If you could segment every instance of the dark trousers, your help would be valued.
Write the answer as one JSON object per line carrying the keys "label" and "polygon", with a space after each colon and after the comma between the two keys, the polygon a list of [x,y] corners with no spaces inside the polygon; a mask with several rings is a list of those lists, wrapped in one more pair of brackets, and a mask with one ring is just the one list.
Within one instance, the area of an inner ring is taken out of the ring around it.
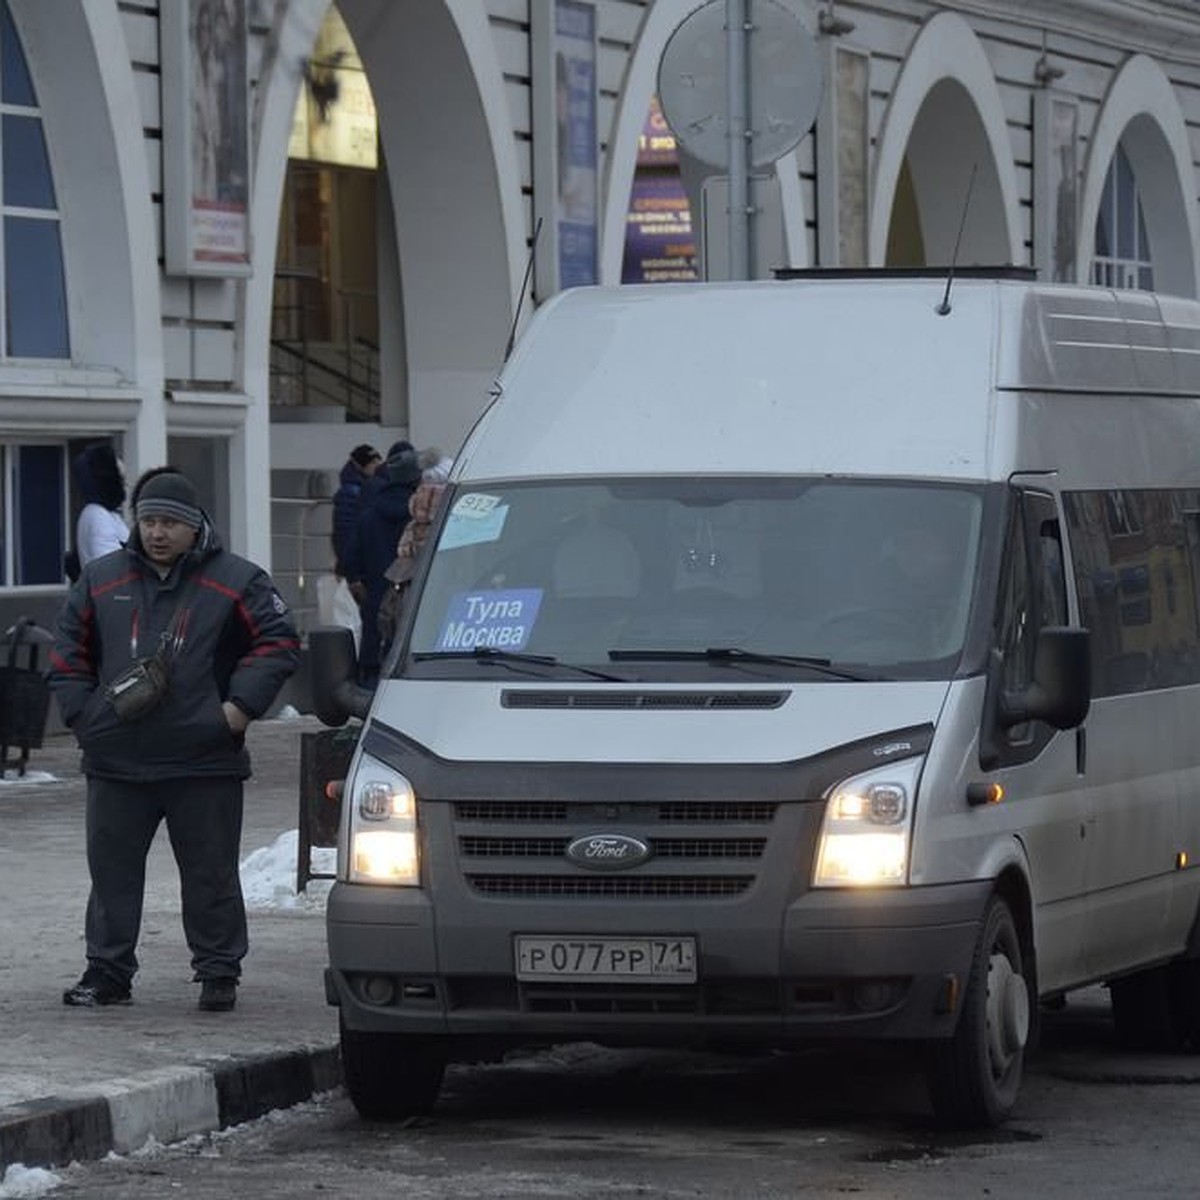
{"label": "dark trousers", "polygon": [[91,881],[85,928],[89,967],[128,987],[138,967],[136,952],[143,911],[146,859],[159,824],[164,819],[180,876],[183,925],[195,978],[239,977],[241,961],[248,949],[247,923],[239,875],[239,856],[243,811],[243,782],[235,778],[199,778],[137,783],[88,777],[86,813],[87,858]]}

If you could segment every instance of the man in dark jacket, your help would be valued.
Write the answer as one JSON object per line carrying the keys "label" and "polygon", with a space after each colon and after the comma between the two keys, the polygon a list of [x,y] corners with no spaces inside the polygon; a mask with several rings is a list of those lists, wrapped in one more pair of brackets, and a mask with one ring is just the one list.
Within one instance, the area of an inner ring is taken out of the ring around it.
{"label": "man in dark jacket", "polygon": [[385,574],[396,556],[400,536],[410,518],[409,501],[421,479],[421,470],[417,453],[408,442],[398,442],[390,448],[386,465],[387,481],[360,517],[347,552],[345,576],[360,599],[362,622],[362,636],[359,654],[359,679],[363,686],[372,686],[377,682],[380,666],[380,637],[378,617],[381,600],[390,584]]}
{"label": "man in dark jacket", "polygon": [[357,446],[352,450],[339,475],[339,485],[333,496],[332,537],[335,559],[335,570],[338,575],[345,575],[344,563],[359,518],[383,484],[382,456],[370,444],[364,443]]}
{"label": "man in dark jacket", "polygon": [[[251,774],[244,729],[265,713],[298,661],[299,642],[287,608],[262,568],[223,549],[188,479],[179,472],[155,470],[141,479],[134,492],[136,527],[125,549],[87,564],[60,614],[48,675],[66,723],[80,744],[87,783],[86,834],[91,889],[85,921],[87,967],[80,981],[62,995],[65,1005],[86,1006],[130,1004],[143,904],[146,857],[159,823],[165,819],[181,882],[182,918],[202,1010],[231,1010],[249,940],[238,865],[243,809],[243,781]],[[132,719],[120,716],[109,686],[137,659],[159,653],[169,677],[165,693],[151,711]]]}

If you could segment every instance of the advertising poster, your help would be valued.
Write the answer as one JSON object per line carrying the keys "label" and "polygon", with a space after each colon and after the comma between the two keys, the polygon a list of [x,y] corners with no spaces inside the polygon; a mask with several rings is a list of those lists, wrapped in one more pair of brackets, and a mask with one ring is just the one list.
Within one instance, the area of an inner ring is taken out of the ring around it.
{"label": "advertising poster", "polygon": [[555,70],[558,256],[560,289],[594,283],[598,277],[597,183],[598,167],[596,85],[595,14],[591,6],[570,0],[555,0]]}
{"label": "advertising poster", "polygon": [[543,230],[536,254],[538,295],[545,299],[558,290],[599,281],[599,160],[597,110],[597,30],[595,6],[587,0],[535,0],[531,6],[533,51],[535,217],[542,219]]}
{"label": "advertising poster", "polygon": [[248,225],[249,173],[246,0],[178,0],[162,7],[165,188],[164,203],[167,267],[176,274],[245,275],[249,267]]}
{"label": "advertising poster", "polygon": [[622,283],[689,281],[699,278],[690,204],[680,176],[675,138],[654,98],[639,144],[637,163],[627,216],[622,272]]}
{"label": "advertising poster", "polygon": [[1034,234],[1035,260],[1042,278],[1056,282],[1075,282],[1078,249],[1079,159],[1079,115],[1074,99],[1045,88],[1034,95],[1034,171],[1035,179]]}

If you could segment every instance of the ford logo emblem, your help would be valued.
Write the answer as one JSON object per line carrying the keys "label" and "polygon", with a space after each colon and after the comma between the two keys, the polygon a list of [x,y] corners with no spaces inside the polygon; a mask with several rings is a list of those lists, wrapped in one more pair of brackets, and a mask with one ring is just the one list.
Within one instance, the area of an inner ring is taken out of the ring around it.
{"label": "ford logo emblem", "polygon": [[573,840],[565,850],[565,857],[577,865],[593,870],[602,871],[621,870],[637,866],[647,861],[652,853],[648,844],[638,838],[621,834],[591,834]]}

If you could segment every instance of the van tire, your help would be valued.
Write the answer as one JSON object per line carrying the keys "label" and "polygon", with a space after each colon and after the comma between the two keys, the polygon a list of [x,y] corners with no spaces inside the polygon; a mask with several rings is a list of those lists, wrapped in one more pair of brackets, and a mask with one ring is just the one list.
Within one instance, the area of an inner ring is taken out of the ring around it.
{"label": "van tire", "polygon": [[360,1115],[367,1120],[394,1121],[425,1113],[432,1109],[440,1090],[446,1064],[446,1051],[437,1037],[350,1030],[340,1021],[340,1046],[344,1082],[351,1101]]}
{"label": "van tire", "polygon": [[960,1009],[956,1031],[951,1038],[928,1043],[926,1050],[926,1079],[932,1105],[939,1124],[959,1129],[997,1126],[1011,1114],[1019,1091],[1032,1020],[1032,1003],[1018,931],[1009,904],[999,895],[993,896],[986,909]]}

